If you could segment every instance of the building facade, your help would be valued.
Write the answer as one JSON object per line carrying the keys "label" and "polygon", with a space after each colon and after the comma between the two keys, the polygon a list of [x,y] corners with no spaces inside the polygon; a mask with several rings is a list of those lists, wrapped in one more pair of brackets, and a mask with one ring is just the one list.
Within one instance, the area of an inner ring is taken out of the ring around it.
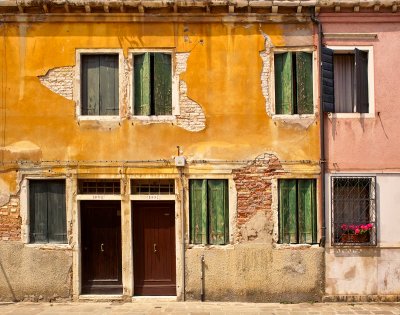
{"label": "building facade", "polygon": [[121,1],[18,2],[18,6],[3,6],[2,43],[2,87],[1,258],[0,297],[13,300],[67,298],[77,299],[90,295],[110,295],[126,298],[134,296],[176,296],[177,300],[188,299],[259,301],[286,301],[319,300],[323,292],[323,249],[318,244],[321,239],[319,141],[319,119],[317,81],[311,79],[317,74],[316,31],[309,9],[297,14],[297,6],[273,13],[265,2],[255,6],[174,2],[169,3]]}

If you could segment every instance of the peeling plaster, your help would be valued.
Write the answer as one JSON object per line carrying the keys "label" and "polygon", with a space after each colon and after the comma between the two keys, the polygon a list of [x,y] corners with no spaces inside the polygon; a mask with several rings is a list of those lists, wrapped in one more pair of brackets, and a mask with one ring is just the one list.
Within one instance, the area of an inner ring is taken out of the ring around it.
{"label": "peeling plaster", "polygon": [[51,69],[43,76],[38,77],[41,83],[53,92],[69,100],[73,100],[73,87],[74,67],[68,66],[70,67],[62,67]]}
{"label": "peeling plaster", "polygon": [[40,160],[42,153],[40,147],[33,143],[29,141],[20,141],[4,147],[0,147],[0,151],[4,151],[4,160],[14,161],[21,160]]}

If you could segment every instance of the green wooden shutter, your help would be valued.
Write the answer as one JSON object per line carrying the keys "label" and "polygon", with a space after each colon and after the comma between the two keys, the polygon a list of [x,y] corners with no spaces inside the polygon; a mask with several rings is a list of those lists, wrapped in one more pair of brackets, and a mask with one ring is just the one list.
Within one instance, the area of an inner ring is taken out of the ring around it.
{"label": "green wooden shutter", "polygon": [[196,244],[207,244],[207,180],[190,180],[190,219],[191,243]]}
{"label": "green wooden shutter", "polygon": [[208,180],[208,200],[209,222],[209,244],[225,244],[229,241],[228,234],[228,227],[227,223],[228,213],[228,193],[227,180]]}
{"label": "green wooden shutter", "polygon": [[118,55],[100,55],[99,75],[100,79],[100,86],[99,91],[100,97],[100,115],[119,115],[118,98],[118,89],[119,85],[118,74]]}
{"label": "green wooden shutter", "polygon": [[82,88],[81,92],[82,104],[82,110],[81,108],[82,115],[100,115],[100,100],[99,95],[100,83],[100,75],[99,71],[100,61],[100,55],[81,55],[82,73]]}
{"label": "green wooden shutter", "polygon": [[47,183],[43,181],[29,181],[29,200],[30,222],[30,243],[48,243],[47,234]]}
{"label": "green wooden shutter", "polygon": [[355,97],[356,111],[362,113],[369,113],[368,83],[368,52],[357,49],[355,49],[355,84],[356,86],[354,96]]}
{"label": "green wooden shutter", "polygon": [[279,231],[279,235],[280,243],[298,243],[297,234],[297,215],[296,211],[297,209],[296,184],[296,180],[279,180],[279,224],[280,222]]}
{"label": "green wooden shutter", "polygon": [[299,243],[310,243],[308,244],[316,243],[316,221],[315,186],[315,180],[298,180],[298,210],[299,232]]}
{"label": "green wooden shutter", "polygon": [[155,115],[172,115],[172,83],[171,60],[171,55],[162,53],[154,53],[154,89],[153,93],[154,97],[154,105]]}
{"label": "green wooden shutter", "polygon": [[313,114],[313,84],[312,61],[312,54],[307,52],[296,52],[296,67],[297,105],[297,114]]}
{"label": "green wooden shutter", "polygon": [[151,80],[150,71],[150,53],[146,53],[138,55],[134,55],[134,101],[135,99],[134,109],[135,115],[151,115],[151,109],[150,105],[151,101],[151,96],[150,92],[151,86],[150,78]]}
{"label": "green wooden shutter", "polygon": [[65,188],[65,181],[48,181],[48,202],[47,200],[48,208],[48,221],[48,241],[52,243],[67,243],[66,230],[66,211]]}
{"label": "green wooden shutter", "polygon": [[293,114],[294,111],[293,106],[293,91],[292,68],[292,53],[285,53],[281,54],[274,54],[275,80],[275,98],[276,114]]}

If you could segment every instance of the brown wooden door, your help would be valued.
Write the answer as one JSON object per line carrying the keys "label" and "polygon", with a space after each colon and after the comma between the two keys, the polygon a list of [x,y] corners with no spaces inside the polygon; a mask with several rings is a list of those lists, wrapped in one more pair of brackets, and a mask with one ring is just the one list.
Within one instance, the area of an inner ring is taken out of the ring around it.
{"label": "brown wooden door", "polygon": [[135,202],[132,204],[133,218],[133,226],[134,266],[134,295],[176,295],[175,246],[175,229],[174,202]]}
{"label": "brown wooden door", "polygon": [[81,201],[81,210],[82,258],[82,293],[109,294],[122,294],[121,251],[121,232],[120,201]]}

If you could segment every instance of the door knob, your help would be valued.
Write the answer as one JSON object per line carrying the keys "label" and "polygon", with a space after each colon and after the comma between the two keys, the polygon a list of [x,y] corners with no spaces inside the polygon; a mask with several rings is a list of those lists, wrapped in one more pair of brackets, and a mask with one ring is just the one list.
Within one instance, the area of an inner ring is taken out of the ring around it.
{"label": "door knob", "polygon": [[155,254],[157,251],[157,245],[155,242],[153,245],[153,250]]}
{"label": "door knob", "polygon": [[103,251],[104,253],[104,245],[102,242],[100,248],[102,253]]}

